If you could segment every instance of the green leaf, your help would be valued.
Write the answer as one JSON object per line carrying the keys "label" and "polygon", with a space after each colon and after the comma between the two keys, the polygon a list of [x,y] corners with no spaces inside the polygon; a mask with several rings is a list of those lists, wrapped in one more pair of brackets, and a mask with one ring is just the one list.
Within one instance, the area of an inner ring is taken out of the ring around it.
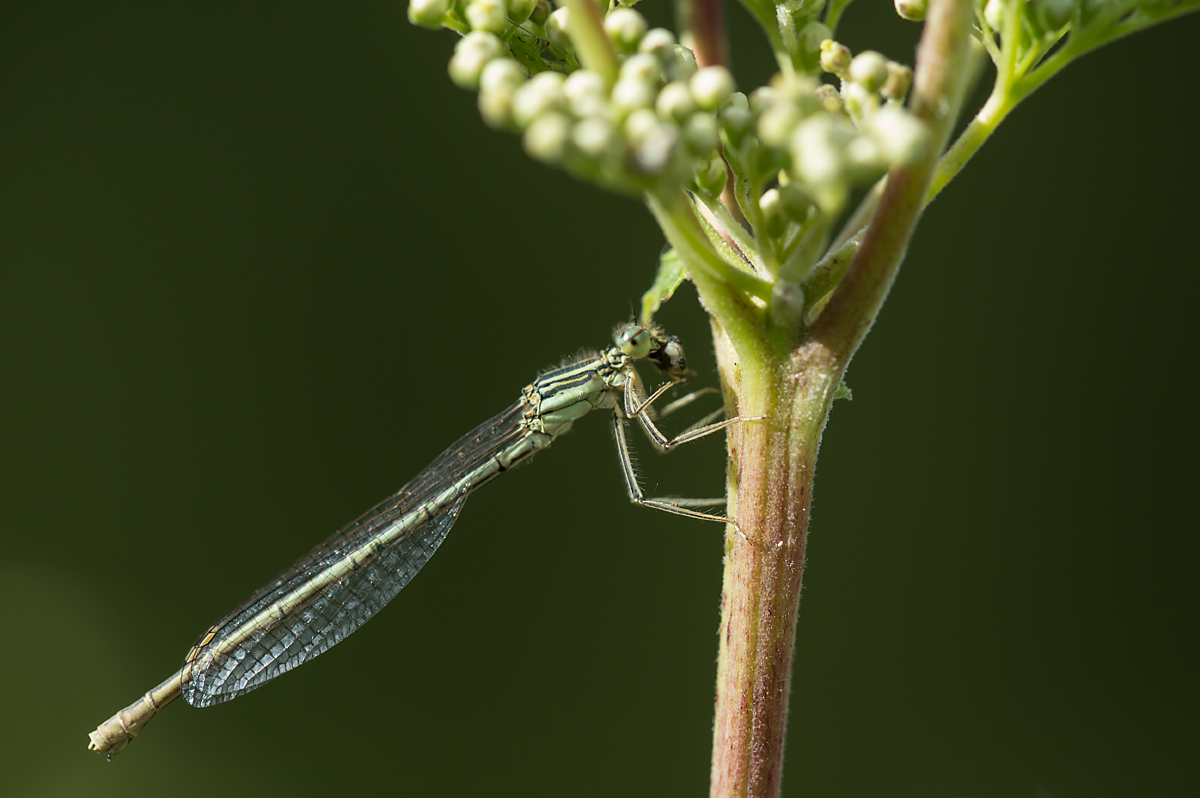
{"label": "green leaf", "polygon": [[641,321],[646,322],[650,321],[663,302],[669,299],[682,282],[686,279],[686,275],[683,262],[674,248],[665,248],[661,255],[658,272],[653,285],[643,294],[641,306]]}

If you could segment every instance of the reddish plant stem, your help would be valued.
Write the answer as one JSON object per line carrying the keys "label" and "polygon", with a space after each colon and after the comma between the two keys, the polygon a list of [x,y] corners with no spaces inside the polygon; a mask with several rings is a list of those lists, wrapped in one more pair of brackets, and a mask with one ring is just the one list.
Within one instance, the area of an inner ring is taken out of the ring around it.
{"label": "reddish plant stem", "polygon": [[753,349],[741,343],[738,350],[714,323],[720,369],[730,393],[730,405],[743,417],[767,416],[764,421],[745,421],[730,439],[730,496],[736,496],[737,529],[727,534],[711,792],[713,798],[774,798],[780,792],[797,618],[817,452],[829,407],[844,371],[878,313],[897,272],[922,206],[938,156],[945,144],[963,88],[972,10],[968,0],[932,0],[917,59],[913,111],[929,127],[930,148],[922,159],[892,170],[872,224],[841,283],[813,328],[798,343],[775,341]]}

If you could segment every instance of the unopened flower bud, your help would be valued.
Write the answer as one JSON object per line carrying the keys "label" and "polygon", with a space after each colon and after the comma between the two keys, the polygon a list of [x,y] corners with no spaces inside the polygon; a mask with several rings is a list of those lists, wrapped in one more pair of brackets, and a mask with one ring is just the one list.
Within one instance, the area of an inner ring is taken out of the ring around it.
{"label": "unopened flower bud", "polygon": [[553,11],[549,16],[545,24],[547,36],[552,44],[563,49],[572,49],[572,44],[569,37],[569,9],[564,6]]}
{"label": "unopened flower bud", "polygon": [[762,216],[763,230],[759,232],[770,238],[777,238],[784,232],[788,220],[784,214],[781,199],[778,189],[772,188],[762,193],[759,202],[759,206]]}
{"label": "unopened flower bud", "polygon": [[529,20],[538,5],[538,0],[507,0],[508,12],[508,18],[511,23],[519,25]]}
{"label": "unopened flower bud", "polygon": [[[730,144],[735,150],[740,149],[747,135],[752,129],[754,122],[744,95],[740,93],[735,93],[727,104],[721,111],[719,117],[720,128]],[[736,101],[740,98],[741,102]]]}
{"label": "unopened flower bud", "polygon": [[647,32],[648,25],[644,17],[631,7],[613,9],[604,19],[604,29],[618,52],[629,53],[636,51],[641,40]]}
{"label": "unopened flower bud", "polygon": [[432,29],[438,29],[450,8],[450,0],[410,0],[408,8],[408,20],[415,25]]}
{"label": "unopened flower bud", "polygon": [[624,125],[627,139],[631,147],[630,153],[637,168],[647,174],[659,174],[666,168],[679,138],[675,126],[660,121],[652,110],[642,109],[631,113]]}
{"label": "unopened flower bud", "polygon": [[870,116],[879,105],[879,97],[858,83],[847,83],[843,89],[842,96],[845,109],[857,123]]}
{"label": "unopened flower bud", "polygon": [[465,11],[466,18],[473,30],[489,31],[498,35],[503,33],[508,26],[508,8],[504,0],[471,0]]}
{"label": "unopened flower bud", "polygon": [[817,115],[803,121],[794,132],[790,144],[794,174],[802,180],[814,185],[834,182],[842,177],[843,169],[843,152],[851,137],[851,132],[829,116]]}
{"label": "unopened flower bud", "polygon": [[635,77],[621,77],[613,86],[610,97],[613,108],[619,112],[627,113],[638,109],[651,108],[655,101],[655,86],[648,81],[639,79]]}
{"label": "unopened flower bud", "polygon": [[823,110],[827,113],[836,113],[842,110],[842,99],[836,88],[828,84],[823,84],[815,90],[815,94]]}
{"label": "unopened flower bud", "polygon": [[987,0],[984,9],[983,15],[986,22],[993,30],[999,30],[1003,27],[1006,3],[1010,0]]}
{"label": "unopened flower bud", "polygon": [[694,180],[701,191],[711,197],[719,196],[724,189],[728,174],[728,168],[723,158],[718,154],[714,154],[709,158],[702,161],[698,164],[694,174]]}
{"label": "unopened flower bud", "polygon": [[453,81],[462,88],[473,90],[477,88],[482,71],[488,63],[501,55],[504,48],[499,38],[494,34],[484,31],[471,31],[456,44],[454,54],[449,63],[449,74]]}
{"label": "unopened flower bud", "polygon": [[563,94],[572,113],[581,118],[605,113],[608,104],[607,89],[601,76],[593,70],[579,69],[567,76],[563,84]]}
{"label": "unopened flower bud", "polygon": [[778,188],[780,204],[784,214],[789,220],[802,223],[806,221],[816,208],[815,201],[810,193],[801,184],[786,179],[786,173],[780,173],[780,184]]}
{"label": "unopened flower bud", "polygon": [[668,77],[672,80],[688,80],[696,73],[698,69],[694,54],[686,47],[676,44],[673,48],[667,68]]}
{"label": "unopened flower bud", "polygon": [[717,121],[715,115],[705,112],[701,112],[691,115],[682,125],[682,133],[684,141],[691,152],[696,155],[703,155],[715,150],[719,142]]}
{"label": "unopened flower bud", "polygon": [[840,77],[846,77],[851,61],[851,52],[849,48],[831,39],[820,42],[820,56],[819,60],[821,68]]}
{"label": "unopened flower bud", "polygon": [[531,125],[535,119],[548,112],[562,110],[566,103],[563,93],[564,77],[559,73],[548,71],[537,74],[520,86],[513,97],[512,118],[521,129]]}
{"label": "unopened flower bud", "polygon": [[760,141],[770,147],[785,146],[792,132],[801,120],[802,116],[796,106],[788,101],[771,103],[759,116],[756,129]]}
{"label": "unopened flower bud", "polygon": [[1075,0],[1034,0],[1033,5],[1034,18],[1043,31],[1048,33],[1058,31],[1069,23],[1076,4]]}
{"label": "unopened flower bud", "polygon": [[612,121],[605,117],[595,116],[584,119],[575,125],[571,135],[572,141],[577,149],[586,156],[597,161],[614,148],[616,141],[616,131]]}
{"label": "unopened flower bud", "polygon": [[548,19],[553,8],[552,4],[547,0],[537,0],[535,7],[529,18],[530,21],[539,26],[544,26]]}
{"label": "unopened flower bud", "polygon": [[926,126],[910,113],[898,107],[890,106],[879,109],[871,118],[868,124],[868,132],[877,144],[881,155],[890,164],[911,164],[924,156],[929,146],[929,136]]}
{"label": "unopened flower bud", "polygon": [[735,90],[735,85],[732,75],[726,67],[717,65],[706,67],[697,71],[689,80],[689,89],[698,107],[704,110],[717,111]]}
{"label": "unopened flower bud", "polygon": [[660,62],[665,64],[674,54],[674,48],[677,44],[675,36],[671,31],[663,28],[653,28],[646,32],[638,44],[638,52],[651,55],[657,58]]}
{"label": "unopened flower bud", "polygon": [[523,145],[528,154],[535,159],[552,164],[560,162],[566,153],[571,131],[571,120],[567,115],[556,111],[549,111],[537,117],[526,130],[523,137]]}
{"label": "unopened flower bud", "polygon": [[898,14],[904,19],[911,21],[923,21],[927,12],[928,0],[894,0],[895,8]]}
{"label": "unopened flower bud", "polygon": [[903,101],[911,85],[912,79],[912,69],[905,65],[889,60],[886,65],[888,77],[880,91],[881,96],[885,99],[897,102]]}
{"label": "unopened flower bud", "polygon": [[485,122],[493,128],[504,129],[512,127],[511,110],[513,97],[517,89],[526,79],[520,66],[513,59],[501,57],[489,62],[483,70],[479,79],[478,107]]}
{"label": "unopened flower bud", "polygon": [[859,85],[870,92],[877,92],[888,78],[887,59],[881,54],[875,51],[868,50],[860,53],[852,59],[848,72],[850,81]]}
{"label": "unopened flower bud", "polygon": [[686,83],[679,81],[672,81],[661,89],[655,101],[655,107],[658,114],[662,119],[673,121],[682,124],[684,120],[696,112],[697,108]]}
{"label": "unopened flower bud", "polygon": [[653,55],[639,53],[630,56],[622,62],[619,71],[619,77],[644,81],[653,81],[661,78],[661,66]]}
{"label": "unopened flower bud", "polygon": [[821,43],[833,35],[831,29],[821,22],[813,21],[806,24],[797,34],[797,51],[803,70],[808,73],[814,74],[820,70]]}

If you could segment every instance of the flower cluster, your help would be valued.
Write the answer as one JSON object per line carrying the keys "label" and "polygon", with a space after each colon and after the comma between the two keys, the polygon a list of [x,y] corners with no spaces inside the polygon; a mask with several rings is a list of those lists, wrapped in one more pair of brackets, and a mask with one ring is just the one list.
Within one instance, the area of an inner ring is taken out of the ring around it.
{"label": "flower cluster", "polygon": [[[409,17],[419,25],[449,27],[463,34],[448,67],[453,81],[466,89],[477,90],[480,112],[489,125],[521,134],[526,151],[538,160],[562,167],[583,178],[629,193],[683,188],[712,206],[722,193],[731,168],[741,211],[754,228],[755,238],[796,239],[798,230],[839,214],[852,187],[878,178],[889,166],[919,157],[927,143],[923,125],[902,108],[912,71],[870,50],[853,57],[811,13],[823,3],[797,5],[795,24],[789,27],[793,66],[748,96],[737,91],[731,74],[722,66],[698,68],[693,54],[663,28],[650,29],[643,15],[629,7],[614,8],[603,18],[603,31],[619,65],[610,75],[580,65],[567,6],[552,11],[546,0],[410,0]],[[787,258],[781,245],[760,259],[771,273]],[[837,85],[820,80],[822,70],[838,78]]]}

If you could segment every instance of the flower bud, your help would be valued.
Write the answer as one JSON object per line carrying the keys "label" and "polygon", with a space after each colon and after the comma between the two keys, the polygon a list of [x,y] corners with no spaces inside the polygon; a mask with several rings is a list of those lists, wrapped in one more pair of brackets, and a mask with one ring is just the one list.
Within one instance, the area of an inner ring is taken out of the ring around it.
{"label": "flower bud", "polygon": [[1003,26],[1007,0],[987,0],[984,9],[983,17],[987,24],[994,30],[1000,30]]}
{"label": "flower bud", "polygon": [[723,158],[718,154],[714,154],[710,157],[702,161],[697,165],[694,175],[695,182],[700,191],[711,197],[720,196],[726,184],[728,173],[728,168]]}
{"label": "flower bud", "polygon": [[617,141],[617,133],[611,120],[602,116],[594,116],[582,120],[575,125],[572,131],[571,138],[574,145],[581,153],[593,160],[598,160],[614,149]]}
{"label": "flower bud", "polygon": [[792,132],[803,117],[798,108],[792,103],[785,101],[770,103],[759,116],[756,129],[760,141],[770,147],[776,147],[785,146]]}
{"label": "flower bud", "polygon": [[663,28],[653,28],[646,32],[638,44],[638,52],[651,55],[657,58],[661,63],[665,63],[674,56],[674,48],[677,44],[676,38],[672,32]]}
{"label": "flower bud", "polygon": [[618,52],[623,53],[631,53],[637,50],[641,40],[647,32],[648,25],[644,17],[633,8],[623,7],[611,11],[604,19],[604,29]]}
{"label": "flower bud", "polygon": [[544,26],[548,19],[553,8],[552,4],[547,0],[537,0],[535,7],[529,18],[530,21],[539,26]]}
{"label": "flower bud", "polygon": [[571,120],[567,115],[556,111],[549,111],[538,116],[525,131],[523,138],[523,145],[528,154],[535,159],[552,164],[560,162],[566,153],[571,131]]}
{"label": "flower bud", "polygon": [[563,93],[564,77],[559,73],[547,71],[537,74],[520,86],[516,91],[513,98],[512,113],[513,120],[520,128],[525,128],[532,124],[537,118],[550,111],[562,111],[566,103]]}
{"label": "flower bud", "polygon": [[836,88],[828,84],[823,84],[815,90],[815,95],[820,103],[821,109],[827,113],[835,114],[842,110],[843,106],[841,97]]}
{"label": "flower bud", "polygon": [[418,26],[433,29],[438,29],[450,8],[450,0],[410,0],[408,8],[408,18],[411,23]]}
{"label": "flower bud", "polygon": [[529,20],[538,5],[538,0],[507,0],[508,14],[509,21],[515,25],[519,25]]}
{"label": "flower bud", "polygon": [[759,206],[762,216],[762,229],[759,234],[764,234],[769,238],[777,238],[786,230],[787,219],[783,212],[783,208],[779,191],[774,187],[762,193],[759,202]]}
{"label": "flower bud", "polygon": [[689,80],[689,89],[698,107],[708,111],[717,111],[736,89],[735,84],[732,76],[728,69],[720,65],[706,67],[697,71]]}
{"label": "flower bud", "polygon": [[488,63],[501,55],[504,49],[503,45],[497,35],[484,31],[471,31],[456,44],[454,54],[449,63],[449,73],[452,80],[461,87],[472,90],[477,88],[482,71]]}
{"label": "flower bud", "polygon": [[858,83],[847,83],[843,89],[842,96],[845,109],[857,123],[870,116],[879,105],[879,97]]}
{"label": "flower bud", "polygon": [[683,140],[691,152],[696,155],[704,155],[715,150],[719,142],[717,119],[712,113],[700,112],[691,116],[681,125]]}
{"label": "flower bud", "polygon": [[563,84],[563,94],[572,113],[579,118],[606,114],[608,107],[607,87],[599,74],[589,69],[579,69],[567,76]]}
{"label": "flower bud", "polygon": [[1033,15],[1039,26],[1044,32],[1056,32],[1069,23],[1076,4],[1074,0],[1033,0]]}
{"label": "flower bud", "polygon": [[882,87],[888,76],[886,57],[875,51],[868,50],[862,52],[853,58],[850,64],[848,72],[850,81],[861,86],[869,92],[875,93]]}
{"label": "flower bud", "polygon": [[547,36],[552,45],[568,50],[573,48],[569,35],[569,9],[564,6],[553,11],[549,16],[545,24]]}
{"label": "flower bud", "polygon": [[665,169],[670,160],[678,140],[678,134],[674,126],[659,121],[654,112],[647,109],[640,109],[630,114],[624,125],[626,137],[630,145],[630,154],[637,168],[642,172],[648,174],[659,174]]}
{"label": "flower bud", "polygon": [[877,144],[881,155],[890,164],[910,164],[925,156],[929,145],[929,137],[927,127],[910,113],[898,107],[891,106],[882,108],[871,117],[868,124],[868,132]]}
{"label": "flower bud", "polygon": [[667,66],[667,73],[670,80],[688,80],[696,73],[698,69],[694,54],[687,48],[677,44],[673,46],[669,62]]}
{"label": "flower bud", "polygon": [[747,135],[753,129],[754,121],[744,94],[735,93],[720,113],[719,117],[720,129],[730,144],[735,150],[740,149]]}
{"label": "flower bud", "polygon": [[632,77],[621,76],[614,85],[611,92],[611,104],[616,111],[626,113],[639,109],[651,108],[654,104],[656,95],[655,86],[648,81]]}
{"label": "flower bud", "polygon": [[895,9],[901,18],[911,21],[923,21],[927,12],[928,0],[894,0]]}
{"label": "flower bud", "polygon": [[881,96],[888,101],[902,102],[906,96],[911,85],[913,73],[910,67],[889,60],[886,65],[888,77],[880,91]]}
{"label": "flower bud", "polygon": [[517,88],[524,83],[525,77],[521,68],[513,59],[501,57],[489,62],[482,71],[479,80],[478,106],[482,117],[489,126],[498,129],[506,129],[513,126],[511,115],[512,101]]}
{"label": "flower bud", "polygon": [[498,35],[504,33],[508,25],[508,8],[504,0],[471,0],[465,11],[466,18],[473,30],[489,31]]}
{"label": "flower bud", "polygon": [[804,120],[793,133],[790,146],[794,174],[801,180],[814,185],[830,183],[841,179],[844,170],[843,153],[851,138],[852,133],[830,116],[818,115]]}
{"label": "flower bud", "polygon": [[804,71],[811,74],[817,73],[820,69],[821,43],[833,35],[831,29],[821,22],[812,21],[805,25],[797,34],[797,53]]}
{"label": "flower bud", "polygon": [[697,111],[696,105],[689,91],[686,83],[679,81],[674,81],[669,83],[660,90],[655,102],[655,107],[660,118],[682,124],[685,120]]}
{"label": "flower bud", "polygon": [[662,76],[660,63],[652,55],[639,53],[630,56],[622,62],[619,71],[619,77],[633,79],[646,82],[659,80]]}
{"label": "flower bud", "polygon": [[819,61],[822,69],[840,77],[846,77],[851,61],[851,52],[849,48],[831,39],[821,41]]}

